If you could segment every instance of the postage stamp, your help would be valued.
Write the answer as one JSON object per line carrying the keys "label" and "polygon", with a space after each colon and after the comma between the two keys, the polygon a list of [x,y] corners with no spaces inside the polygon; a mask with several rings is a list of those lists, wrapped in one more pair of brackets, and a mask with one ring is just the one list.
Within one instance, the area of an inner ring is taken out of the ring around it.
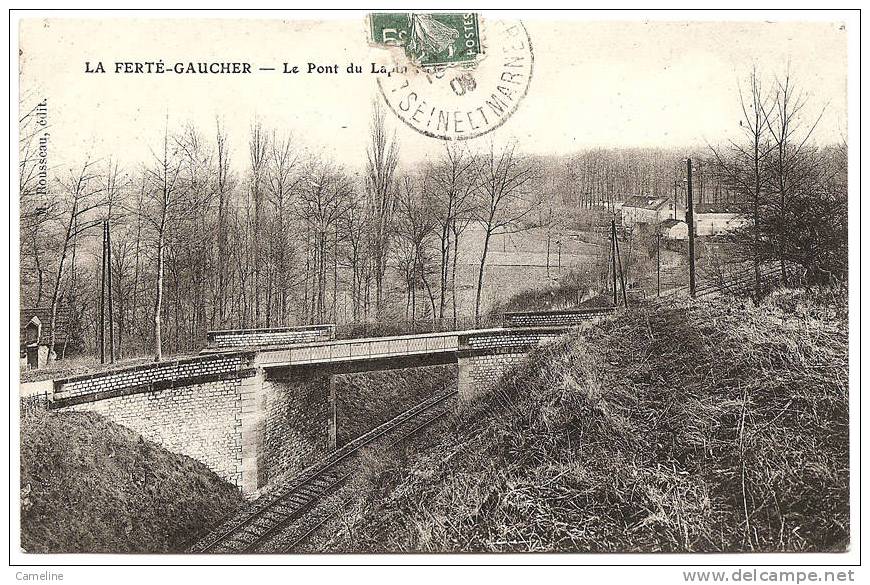
{"label": "postage stamp", "polygon": [[407,57],[420,66],[434,66],[473,63],[481,53],[480,30],[477,13],[374,13],[370,15],[371,40],[376,44],[404,47]]}
{"label": "postage stamp", "polygon": [[379,77],[377,82],[384,100],[395,115],[405,124],[424,135],[445,140],[467,140],[490,132],[505,123],[517,110],[528,91],[532,78],[534,58],[531,41],[521,21],[482,20],[473,14],[434,14],[426,15],[404,14],[373,14],[370,19],[374,43],[390,48],[404,47],[404,51],[392,51],[396,74]]}

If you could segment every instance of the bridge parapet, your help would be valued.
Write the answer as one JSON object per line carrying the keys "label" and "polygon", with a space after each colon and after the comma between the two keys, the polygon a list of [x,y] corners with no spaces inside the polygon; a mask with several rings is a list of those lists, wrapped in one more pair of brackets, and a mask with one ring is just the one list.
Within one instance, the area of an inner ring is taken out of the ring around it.
{"label": "bridge parapet", "polygon": [[56,408],[138,393],[158,391],[174,387],[247,377],[255,374],[252,368],[254,357],[254,352],[236,352],[212,355],[208,355],[150,363],[54,380],[51,398],[51,406]]}
{"label": "bridge parapet", "polygon": [[461,355],[474,355],[498,353],[525,353],[530,349],[557,338],[565,333],[567,327],[561,326],[541,327],[506,328],[464,332],[458,335],[458,350]]}
{"label": "bridge parapet", "polygon": [[296,345],[284,348],[269,349],[260,351],[257,356],[257,364],[264,367],[307,365],[322,363],[373,360],[387,358],[399,358],[416,355],[450,353],[455,353],[459,348],[459,336],[466,332],[454,331],[422,334],[341,340]]}
{"label": "bridge parapet", "polygon": [[614,307],[595,307],[589,308],[547,311],[509,312],[504,314],[504,327],[521,327],[554,326],[570,327],[582,324],[592,319],[612,313]]}
{"label": "bridge parapet", "polygon": [[499,329],[467,333],[460,336],[458,356],[459,371],[458,376],[458,389],[461,397],[466,399],[474,394],[475,389],[488,386],[497,381],[507,368],[522,361],[528,352],[539,346],[555,341],[566,333],[567,327],[537,327],[533,328],[521,328]]}
{"label": "bridge parapet", "polygon": [[265,346],[282,346],[290,344],[306,343],[335,340],[335,324],[318,324],[316,325],[291,327],[248,329],[219,330],[209,331],[207,335],[208,347],[214,349],[226,349]]}

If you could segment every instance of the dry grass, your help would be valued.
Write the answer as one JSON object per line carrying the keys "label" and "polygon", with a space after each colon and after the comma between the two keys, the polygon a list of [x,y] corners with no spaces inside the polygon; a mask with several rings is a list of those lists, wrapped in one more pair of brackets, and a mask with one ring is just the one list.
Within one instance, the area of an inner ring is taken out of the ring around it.
{"label": "dry grass", "polygon": [[360,482],[352,521],[346,519],[326,550],[459,552],[463,551],[694,552],[843,550],[849,543],[847,343],[846,305],[842,295],[786,291],[775,293],[757,308],[724,299],[678,308],[622,313],[585,335],[580,334],[532,355],[526,365],[513,371],[454,417],[439,444],[409,461],[399,457],[368,466],[369,478]]}
{"label": "dry grass", "polygon": [[41,409],[31,409],[22,413],[21,432],[21,541],[25,551],[36,553],[98,552],[115,553],[150,553],[183,552],[185,544],[208,529],[228,512],[238,508],[243,501],[238,489],[221,479],[202,464],[188,457],[171,453],[124,427],[115,424],[92,412],[47,412]]}

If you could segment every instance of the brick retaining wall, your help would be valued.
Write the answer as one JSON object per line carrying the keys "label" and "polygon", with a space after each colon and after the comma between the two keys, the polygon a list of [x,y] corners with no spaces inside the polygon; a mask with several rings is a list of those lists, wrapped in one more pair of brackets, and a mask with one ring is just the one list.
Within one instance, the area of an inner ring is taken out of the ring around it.
{"label": "brick retaining wall", "polygon": [[238,486],[249,496],[283,473],[300,471],[328,452],[329,377],[295,375],[285,380],[267,379],[262,369],[252,367],[254,352],[197,356],[193,358],[149,364],[54,381],[49,408],[92,411],[135,431],[169,450],[201,461],[221,477]]}
{"label": "brick retaining wall", "polygon": [[224,479],[236,485],[242,485],[242,459],[241,378],[181,385],[161,390],[135,393],[72,405],[64,408],[72,410],[92,411],[133,430],[171,451],[189,456],[202,462]]}
{"label": "brick retaining wall", "polygon": [[243,478],[242,425],[242,391],[244,382],[257,374],[252,366],[254,353],[236,353],[194,357],[148,364],[55,380],[49,403],[50,409],[66,409],[95,412],[132,430],[174,452],[189,456],[202,462],[227,481],[241,486]]}
{"label": "brick retaining wall", "polygon": [[515,364],[522,362],[528,352],[538,346],[558,339],[565,333],[564,328],[554,327],[549,328],[544,327],[533,329],[509,329],[460,335],[458,390],[462,398],[466,399],[473,395],[476,389],[486,387],[497,381],[506,369]]}

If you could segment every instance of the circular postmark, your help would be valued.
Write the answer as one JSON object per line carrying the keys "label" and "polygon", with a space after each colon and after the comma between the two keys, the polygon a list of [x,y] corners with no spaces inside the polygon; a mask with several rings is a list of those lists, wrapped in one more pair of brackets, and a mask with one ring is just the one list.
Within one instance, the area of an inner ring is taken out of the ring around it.
{"label": "circular postmark", "polygon": [[[472,59],[433,65],[422,65],[404,57],[402,52],[392,52],[399,62],[390,76],[378,76],[378,85],[383,98],[394,114],[407,125],[426,136],[446,140],[466,140],[483,135],[499,127],[516,111],[527,92],[531,81],[534,58],[530,39],[524,25],[518,21],[485,20],[479,23],[481,52]],[[466,42],[461,35],[458,42]]]}

